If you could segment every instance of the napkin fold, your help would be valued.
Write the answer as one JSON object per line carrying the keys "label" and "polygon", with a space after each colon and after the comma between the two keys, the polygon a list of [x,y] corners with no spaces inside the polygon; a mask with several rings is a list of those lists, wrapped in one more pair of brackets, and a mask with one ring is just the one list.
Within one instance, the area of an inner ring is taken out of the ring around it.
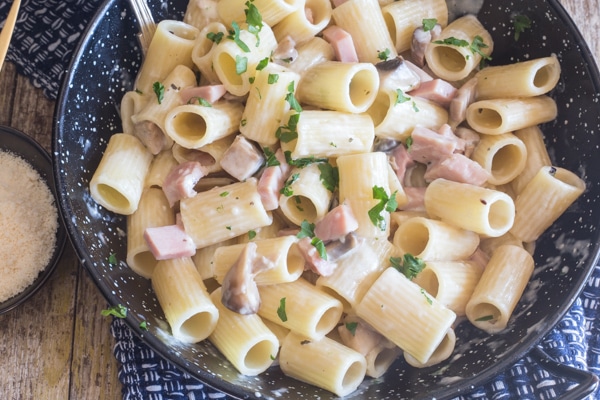
{"label": "napkin fold", "polygon": [[[41,88],[48,98],[56,99],[61,83],[77,45],[89,22],[103,0],[25,0],[22,5],[7,57],[7,60],[15,64],[19,73],[29,78],[34,86]],[[114,354],[119,364],[119,378],[123,385],[123,396],[124,400],[173,399],[229,399],[233,398],[211,388],[182,371],[153,351],[125,325],[122,320],[114,319],[111,325],[111,332],[115,339]],[[538,345],[553,359],[563,364],[600,374],[600,317],[598,307],[600,300],[600,268],[596,266],[587,285],[573,306],[561,321]],[[470,394],[459,396],[455,400],[494,399],[555,399],[577,384],[563,377],[553,376],[531,357],[527,355],[490,382],[474,389]],[[0,0],[0,21],[4,21],[12,3]],[[598,392],[588,399],[600,399]]]}

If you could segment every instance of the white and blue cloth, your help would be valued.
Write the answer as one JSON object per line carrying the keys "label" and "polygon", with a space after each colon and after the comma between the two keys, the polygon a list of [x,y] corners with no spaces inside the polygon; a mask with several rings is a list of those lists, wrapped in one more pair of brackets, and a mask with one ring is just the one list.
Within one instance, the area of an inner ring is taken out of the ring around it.
{"label": "white and blue cloth", "polygon": [[[84,30],[100,4],[103,0],[24,0],[21,9],[7,60],[15,64],[19,73],[28,77],[35,86],[41,88],[48,98],[56,99],[63,76]],[[179,369],[156,353],[140,340],[121,320],[114,319],[110,328],[115,340],[114,354],[119,364],[119,378],[123,385],[123,398],[127,400],[198,399],[229,399],[232,398],[211,388]],[[542,339],[538,346],[557,362],[600,375],[600,315],[598,307],[600,299],[600,267],[596,267],[582,293],[560,323]],[[536,361],[534,357],[526,356],[493,380],[475,389],[469,394],[456,398],[462,400],[485,399],[551,399],[558,398],[576,384],[568,379],[554,376]],[[0,0],[0,22],[4,20],[12,3]],[[587,399],[600,399],[600,390]]]}

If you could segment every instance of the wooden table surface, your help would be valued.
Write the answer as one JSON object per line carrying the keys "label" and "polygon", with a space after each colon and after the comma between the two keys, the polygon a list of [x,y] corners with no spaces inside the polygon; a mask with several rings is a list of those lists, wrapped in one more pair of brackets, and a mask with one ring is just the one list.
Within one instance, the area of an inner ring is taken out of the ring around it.
{"label": "wooden table surface", "polygon": [[[113,355],[114,340],[110,333],[110,319],[101,316],[101,310],[107,307],[107,303],[91,279],[80,265],[74,251],[68,243],[56,271],[42,289],[23,306],[7,314],[0,316],[0,364],[3,368],[0,378],[0,399],[122,399],[122,386],[117,377],[118,365]],[[18,75],[13,64],[6,62],[0,74],[0,124],[14,127],[32,136],[46,148],[50,150],[53,111],[55,103],[45,98],[41,91],[33,87],[27,78]],[[596,58],[600,61],[600,3],[596,0],[560,0],[579,27]]]}

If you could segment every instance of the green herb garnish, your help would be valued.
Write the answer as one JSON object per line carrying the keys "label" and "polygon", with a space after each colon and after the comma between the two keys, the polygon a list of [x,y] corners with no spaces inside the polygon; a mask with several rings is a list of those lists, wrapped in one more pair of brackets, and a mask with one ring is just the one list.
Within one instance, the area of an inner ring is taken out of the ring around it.
{"label": "green herb garnish", "polygon": [[349,322],[345,323],[345,325],[346,329],[353,335],[351,336],[355,336],[357,327],[358,327],[358,322]]}
{"label": "green herb garnish", "polygon": [[530,29],[532,25],[532,22],[530,18],[525,15],[516,15],[513,19],[513,24],[515,31],[514,36],[514,40],[517,41],[520,39],[520,35],[527,29]]}
{"label": "green herb garnish", "polygon": [[384,61],[388,60],[389,57],[391,52],[389,48],[384,49],[386,50],[380,51],[378,52],[377,57],[380,60]]}
{"label": "green herb garnish", "polygon": [[232,24],[232,28],[233,29],[229,30],[229,34],[226,38],[233,40],[243,52],[250,52],[250,50],[248,46],[240,39],[240,28],[237,22],[233,21]]}
{"label": "green herb garnish", "polygon": [[126,318],[128,310],[128,309],[124,306],[120,304],[108,308],[101,311],[101,315],[104,316],[113,316],[117,318]]}
{"label": "green herb garnish", "polygon": [[284,186],[280,191],[280,193],[287,197],[289,197],[293,195],[293,191],[291,187],[291,186],[294,182],[298,180],[299,176],[299,173],[295,173],[285,182]]}
{"label": "green herb garnish", "polygon": [[406,276],[410,280],[414,279],[426,266],[426,264],[423,260],[408,253],[401,257],[390,257],[389,261],[393,267]]}
{"label": "green herb garnish", "polygon": [[397,202],[395,196],[396,192],[392,193],[389,197],[384,188],[377,186],[373,186],[372,191],[373,199],[380,201],[368,211],[369,218],[373,224],[381,230],[384,231],[387,227],[385,219],[382,214],[383,211],[392,212],[398,207]]}
{"label": "green herb garnish", "polygon": [[154,82],[153,86],[153,90],[156,95],[157,99],[159,104],[161,104],[164,98],[165,88],[163,84],[157,81],[158,82]]}
{"label": "green herb garnish", "polygon": [[286,306],[286,298],[284,297],[280,299],[280,303],[278,308],[277,310],[277,314],[283,323],[287,321]]}
{"label": "green herb garnish", "polygon": [[206,36],[207,39],[217,44],[219,44],[223,38],[224,37],[224,33],[222,32],[216,32],[218,33],[212,32],[208,32]]}
{"label": "green herb garnish", "polygon": [[400,104],[405,102],[410,101],[410,97],[407,97],[401,89],[396,89],[396,100],[394,105]]}
{"label": "green herb garnish", "polygon": [[438,22],[439,21],[435,18],[431,18],[429,19],[423,19],[422,22],[422,27],[425,32],[426,32],[430,31],[434,29]]}
{"label": "green herb garnish", "polygon": [[320,173],[320,180],[326,189],[333,193],[339,184],[339,172],[338,168],[333,166],[327,162],[328,163],[320,163],[318,166]]}

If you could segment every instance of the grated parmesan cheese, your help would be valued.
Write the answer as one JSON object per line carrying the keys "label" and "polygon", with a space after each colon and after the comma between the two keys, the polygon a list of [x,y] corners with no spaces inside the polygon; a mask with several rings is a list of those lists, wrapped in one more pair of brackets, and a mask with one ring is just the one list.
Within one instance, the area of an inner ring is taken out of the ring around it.
{"label": "grated parmesan cheese", "polygon": [[11,153],[0,151],[0,303],[20,293],[31,285],[50,260],[56,244],[56,232],[58,228],[58,214],[52,193],[37,171],[28,163],[20,157]]}

